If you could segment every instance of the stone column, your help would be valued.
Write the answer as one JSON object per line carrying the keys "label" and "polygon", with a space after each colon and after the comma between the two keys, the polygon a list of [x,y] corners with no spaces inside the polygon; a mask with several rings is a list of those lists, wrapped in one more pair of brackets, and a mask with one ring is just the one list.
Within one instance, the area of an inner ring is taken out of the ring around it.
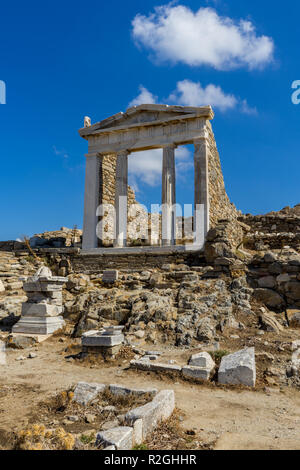
{"label": "stone column", "polygon": [[116,226],[116,238],[114,246],[117,247],[125,247],[127,243],[127,216],[128,174],[128,156],[129,152],[127,150],[117,153],[116,175],[115,194]]}
{"label": "stone column", "polygon": [[209,190],[208,177],[209,179],[208,170],[208,157],[209,151],[206,139],[202,139],[194,142],[194,180],[195,178],[194,186],[194,203],[195,207],[194,218],[194,243],[202,247],[204,244],[209,228]]}
{"label": "stone column", "polygon": [[176,213],[175,209],[176,199],[176,187],[175,164],[175,145],[170,145],[163,148],[162,180],[162,246],[175,245],[176,231]]}
{"label": "stone column", "polygon": [[101,202],[100,190],[101,186],[101,169],[102,163],[101,156],[97,155],[87,155],[86,158],[85,192],[84,201],[84,211],[83,234],[82,250],[88,251],[98,247],[98,240],[96,232],[97,222],[98,224],[98,218],[96,214],[98,206]]}

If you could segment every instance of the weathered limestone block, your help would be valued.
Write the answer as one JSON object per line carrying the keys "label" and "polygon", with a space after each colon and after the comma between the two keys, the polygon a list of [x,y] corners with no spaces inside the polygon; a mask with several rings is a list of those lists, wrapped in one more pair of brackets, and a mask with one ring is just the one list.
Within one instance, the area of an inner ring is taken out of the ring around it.
{"label": "weathered limestone block", "polygon": [[118,427],[105,431],[99,432],[96,437],[96,446],[102,445],[106,446],[115,446],[116,450],[131,450],[133,446],[133,427],[125,427]]}
{"label": "weathered limestone block", "polygon": [[215,367],[215,363],[212,358],[210,354],[206,352],[202,352],[197,354],[192,355],[189,361],[189,365],[192,366],[196,366],[200,367],[211,368],[211,369]]}
{"label": "weathered limestone block", "polygon": [[5,292],[5,287],[2,281],[0,279],[0,293],[3,292]]}
{"label": "weathered limestone block", "polygon": [[30,316],[22,316],[18,323],[13,326],[12,331],[14,333],[21,333],[42,335],[46,335],[51,334],[61,329],[65,326],[65,321],[64,323],[63,317],[59,316],[52,317]]}
{"label": "weathered limestone block", "polygon": [[78,403],[84,406],[85,406],[92,400],[97,397],[97,395],[105,390],[106,386],[106,385],[102,384],[94,383],[79,382],[76,387],[74,391],[74,396],[73,400]]}
{"label": "weathered limestone block", "polygon": [[130,363],[131,367],[134,368],[141,370],[148,371],[159,372],[163,372],[180,373],[182,368],[180,366],[168,364],[147,362],[144,360],[132,360]]}
{"label": "weathered limestone block", "polygon": [[218,374],[218,379],[219,383],[224,384],[236,385],[240,384],[245,385],[250,387],[254,387],[256,382],[256,375],[255,352],[254,348],[247,348],[233,354],[223,357],[221,363]]}
{"label": "weathered limestone block", "polygon": [[182,369],[182,375],[187,378],[189,378],[201,380],[209,380],[211,376],[212,370],[209,368],[200,367],[194,366],[184,366]]}
{"label": "weathered limestone block", "polygon": [[103,272],[103,275],[102,280],[104,283],[108,283],[108,284],[116,282],[118,280],[119,272],[116,270],[107,270]]}
{"label": "weathered limestone block", "polygon": [[122,344],[124,341],[124,335],[120,334],[122,335],[103,335],[83,336],[82,339],[82,345],[85,346],[98,347],[96,346],[103,347],[110,347]]}
{"label": "weathered limestone block", "polygon": [[110,384],[112,385],[109,385],[109,389],[112,394],[115,395],[125,396],[131,394],[137,396],[139,396],[147,394],[154,396],[153,397],[157,394],[158,390],[154,388],[148,388],[142,389],[130,388],[114,384]]}
{"label": "weathered limestone block", "polygon": [[157,394],[153,401],[145,405],[132,410],[128,412],[125,416],[125,420],[129,425],[133,425],[136,421],[141,419],[143,422],[143,439],[145,439],[155,428],[160,421],[165,420],[170,417],[174,410],[175,406],[175,396],[173,390],[164,390]]}
{"label": "weathered limestone block", "polygon": [[209,380],[213,373],[216,365],[212,358],[210,354],[206,352],[203,352],[190,357],[189,365],[182,368],[182,373],[184,377],[205,380]]}
{"label": "weathered limestone block", "polygon": [[50,317],[54,317],[60,315],[63,311],[63,307],[61,306],[52,305],[47,303],[24,303],[22,306],[22,310],[21,312],[22,316],[31,316]]}

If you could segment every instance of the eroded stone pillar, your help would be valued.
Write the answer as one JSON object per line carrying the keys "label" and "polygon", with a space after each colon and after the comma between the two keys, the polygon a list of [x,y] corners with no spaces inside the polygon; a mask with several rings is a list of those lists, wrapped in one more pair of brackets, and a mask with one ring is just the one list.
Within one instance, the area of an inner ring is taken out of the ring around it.
{"label": "eroded stone pillar", "polygon": [[100,187],[101,189],[101,169],[102,161],[100,155],[87,155],[86,160],[85,190],[84,203],[84,211],[83,234],[82,248],[84,251],[88,251],[98,247],[98,240],[96,232],[98,218],[96,214],[98,206],[101,202]]}
{"label": "eroded stone pillar", "polygon": [[176,192],[175,157],[175,145],[170,145],[163,148],[162,180],[162,246],[175,245],[176,233],[176,212],[175,208],[176,202]]}
{"label": "eroded stone pillar", "polygon": [[194,243],[200,246],[203,246],[209,229],[209,187],[208,164],[209,151],[206,139],[202,139],[194,142],[194,201]]}
{"label": "eroded stone pillar", "polygon": [[117,154],[116,174],[115,195],[116,225],[116,238],[114,246],[117,247],[125,247],[127,243],[127,211],[128,189],[128,151],[122,151]]}

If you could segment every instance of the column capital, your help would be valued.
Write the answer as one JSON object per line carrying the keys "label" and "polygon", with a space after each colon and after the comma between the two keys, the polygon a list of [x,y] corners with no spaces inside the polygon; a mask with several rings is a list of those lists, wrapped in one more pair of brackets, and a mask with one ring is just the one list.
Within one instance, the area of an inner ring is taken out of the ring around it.
{"label": "column capital", "polygon": [[170,148],[171,149],[176,149],[178,146],[177,145],[173,143],[168,143],[170,144],[165,144],[161,145],[161,148],[164,149]]}
{"label": "column capital", "polygon": [[130,151],[126,149],[122,150],[121,150],[117,152],[116,151],[116,155],[122,157],[127,157],[130,153]]}
{"label": "column capital", "polygon": [[91,152],[86,154],[85,155],[86,158],[93,157],[95,157],[102,158],[103,156],[104,155],[98,152]]}

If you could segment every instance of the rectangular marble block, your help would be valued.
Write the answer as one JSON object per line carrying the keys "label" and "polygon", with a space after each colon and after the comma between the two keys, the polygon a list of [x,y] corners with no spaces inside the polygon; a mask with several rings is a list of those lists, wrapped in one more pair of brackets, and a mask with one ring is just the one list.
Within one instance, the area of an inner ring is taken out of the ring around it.
{"label": "rectangular marble block", "polygon": [[117,281],[118,279],[118,271],[116,270],[107,270],[103,272],[103,274],[102,281],[105,283],[113,283]]}
{"label": "rectangular marble block", "polygon": [[45,303],[26,303],[22,304],[22,310],[21,312],[22,316],[32,316],[37,317],[35,316],[46,317],[54,317],[60,315],[63,311],[63,307],[61,306],[52,305]]}
{"label": "rectangular marble block", "polygon": [[122,344],[124,340],[124,335],[120,334],[121,335],[114,335],[108,336],[110,335],[90,336],[86,336],[82,337],[82,345],[85,346],[95,346],[95,347],[99,346],[104,346],[109,347],[117,345]]}
{"label": "rectangular marble block", "polygon": [[53,317],[33,317],[25,316],[20,319],[17,324],[13,325],[12,332],[15,333],[41,334],[50,334],[62,328],[65,324],[63,317],[59,316]]}
{"label": "rectangular marble block", "polygon": [[50,283],[40,282],[36,281],[38,282],[30,282],[24,283],[23,288],[25,292],[51,292],[55,291],[56,292],[60,292],[62,288],[61,284]]}

